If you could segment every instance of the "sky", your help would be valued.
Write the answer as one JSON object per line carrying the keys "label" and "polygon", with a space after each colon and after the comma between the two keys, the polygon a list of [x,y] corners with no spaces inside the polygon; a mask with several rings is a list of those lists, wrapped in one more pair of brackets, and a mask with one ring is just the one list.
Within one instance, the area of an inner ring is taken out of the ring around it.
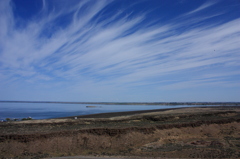
{"label": "sky", "polygon": [[0,100],[57,101],[102,102],[240,102],[240,0],[234,0],[20,0],[0,0]]}

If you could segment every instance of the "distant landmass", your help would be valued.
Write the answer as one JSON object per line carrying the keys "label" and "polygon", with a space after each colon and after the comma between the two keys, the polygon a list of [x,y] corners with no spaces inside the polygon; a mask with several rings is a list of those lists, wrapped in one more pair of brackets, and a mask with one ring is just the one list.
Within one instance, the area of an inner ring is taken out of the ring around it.
{"label": "distant landmass", "polygon": [[111,105],[173,105],[171,106],[178,105],[210,105],[227,106],[240,106],[240,102],[73,102],[55,101],[11,101],[5,100],[7,101],[2,100],[0,103],[51,103],[68,104],[94,104]]}

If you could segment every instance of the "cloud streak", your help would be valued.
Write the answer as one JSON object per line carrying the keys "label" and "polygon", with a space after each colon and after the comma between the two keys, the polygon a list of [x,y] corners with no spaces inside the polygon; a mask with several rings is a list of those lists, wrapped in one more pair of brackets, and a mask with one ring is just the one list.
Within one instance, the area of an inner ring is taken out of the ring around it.
{"label": "cloud streak", "polygon": [[212,6],[217,2],[215,1],[208,1],[206,2],[197,8],[187,13],[187,15],[193,14],[204,10]]}
{"label": "cloud streak", "polygon": [[[123,87],[127,89],[141,86],[156,85],[158,89],[177,89],[193,87],[209,86],[213,84],[217,86],[224,85],[231,87],[239,86],[239,82],[234,78],[228,80],[229,76],[239,76],[239,62],[240,56],[239,52],[240,18],[219,23],[218,21],[202,25],[205,21],[207,15],[196,17],[194,22],[187,19],[194,14],[207,9],[215,4],[211,2],[206,3],[180,17],[174,21],[169,21],[162,24],[157,24],[145,23],[148,14],[127,14],[123,8],[121,12],[115,11],[109,15],[107,12],[114,2],[110,1],[74,1],[74,5],[71,5],[70,9],[65,9],[64,4],[55,6],[57,8],[51,10],[48,1],[43,1],[43,7],[40,13],[32,20],[25,23],[25,27],[20,28],[16,26],[12,6],[10,1],[1,1],[0,34],[0,72],[1,80],[4,81],[15,79],[26,82],[30,81],[34,83],[43,82],[57,83],[68,82],[81,86],[87,81],[88,85],[107,86],[116,88]],[[218,73],[210,79],[205,78],[210,74],[214,74]]]}

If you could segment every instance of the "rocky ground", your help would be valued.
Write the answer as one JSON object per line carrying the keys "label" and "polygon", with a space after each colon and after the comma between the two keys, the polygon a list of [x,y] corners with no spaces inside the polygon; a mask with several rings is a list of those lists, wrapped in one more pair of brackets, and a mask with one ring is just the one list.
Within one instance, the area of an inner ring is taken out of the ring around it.
{"label": "rocky ground", "polygon": [[100,114],[96,115],[82,116],[77,119],[73,117],[59,119],[39,120],[0,123],[0,158],[43,158],[67,156],[113,156],[126,156],[151,158],[155,157],[162,158],[240,158],[240,107],[233,107],[225,106],[223,107],[215,107],[189,108],[148,111]]}

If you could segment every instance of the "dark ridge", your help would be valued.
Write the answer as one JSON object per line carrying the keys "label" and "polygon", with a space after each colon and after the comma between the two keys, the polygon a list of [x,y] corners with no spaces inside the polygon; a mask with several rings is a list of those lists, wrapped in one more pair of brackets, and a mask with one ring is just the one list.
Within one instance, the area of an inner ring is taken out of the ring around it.
{"label": "dark ridge", "polygon": [[[57,118],[55,119],[71,119],[75,117],[80,118],[109,118],[113,117],[122,116],[134,115],[144,113],[158,112],[163,111],[173,110],[185,108],[186,107],[182,107],[180,108],[173,108],[161,109],[147,110],[133,111],[117,112],[103,113],[93,114],[77,116],[73,116]],[[226,107],[230,109],[230,110],[240,106],[203,106],[201,107],[194,107],[197,108],[217,108],[221,109],[221,108],[226,110]],[[188,108],[187,106],[186,108]]]}
{"label": "dark ridge", "polygon": [[115,136],[128,133],[129,132],[134,132],[132,131],[139,132],[145,134],[150,134],[154,132],[156,130],[160,130],[176,128],[189,127],[198,127],[202,125],[219,124],[225,124],[235,122],[240,122],[240,119],[236,119],[230,118],[231,119],[227,119],[208,121],[199,121],[186,123],[168,124],[161,125],[157,125],[153,127],[138,127],[118,128],[94,128],[78,130],[67,131],[55,132],[44,134],[36,134],[20,135],[16,134],[2,135],[0,137],[0,143],[9,140],[13,140],[24,143],[28,143],[28,142],[37,140],[41,139],[45,139],[53,137],[59,136],[63,137],[64,135],[66,137],[78,134],[79,133],[84,133],[96,135],[101,136],[99,135]]}
{"label": "dark ridge", "polygon": [[176,109],[180,109],[178,108],[172,108],[168,109],[163,109],[147,110],[134,111],[118,112],[103,113],[93,114],[86,115],[76,116],[72,116],[68,117],[56,118],[59,119],[64,119],[77,117],[78,118],[108,118],[120,116],[125,116],[138,114],[145,113],[155,112],[164,111]]}

